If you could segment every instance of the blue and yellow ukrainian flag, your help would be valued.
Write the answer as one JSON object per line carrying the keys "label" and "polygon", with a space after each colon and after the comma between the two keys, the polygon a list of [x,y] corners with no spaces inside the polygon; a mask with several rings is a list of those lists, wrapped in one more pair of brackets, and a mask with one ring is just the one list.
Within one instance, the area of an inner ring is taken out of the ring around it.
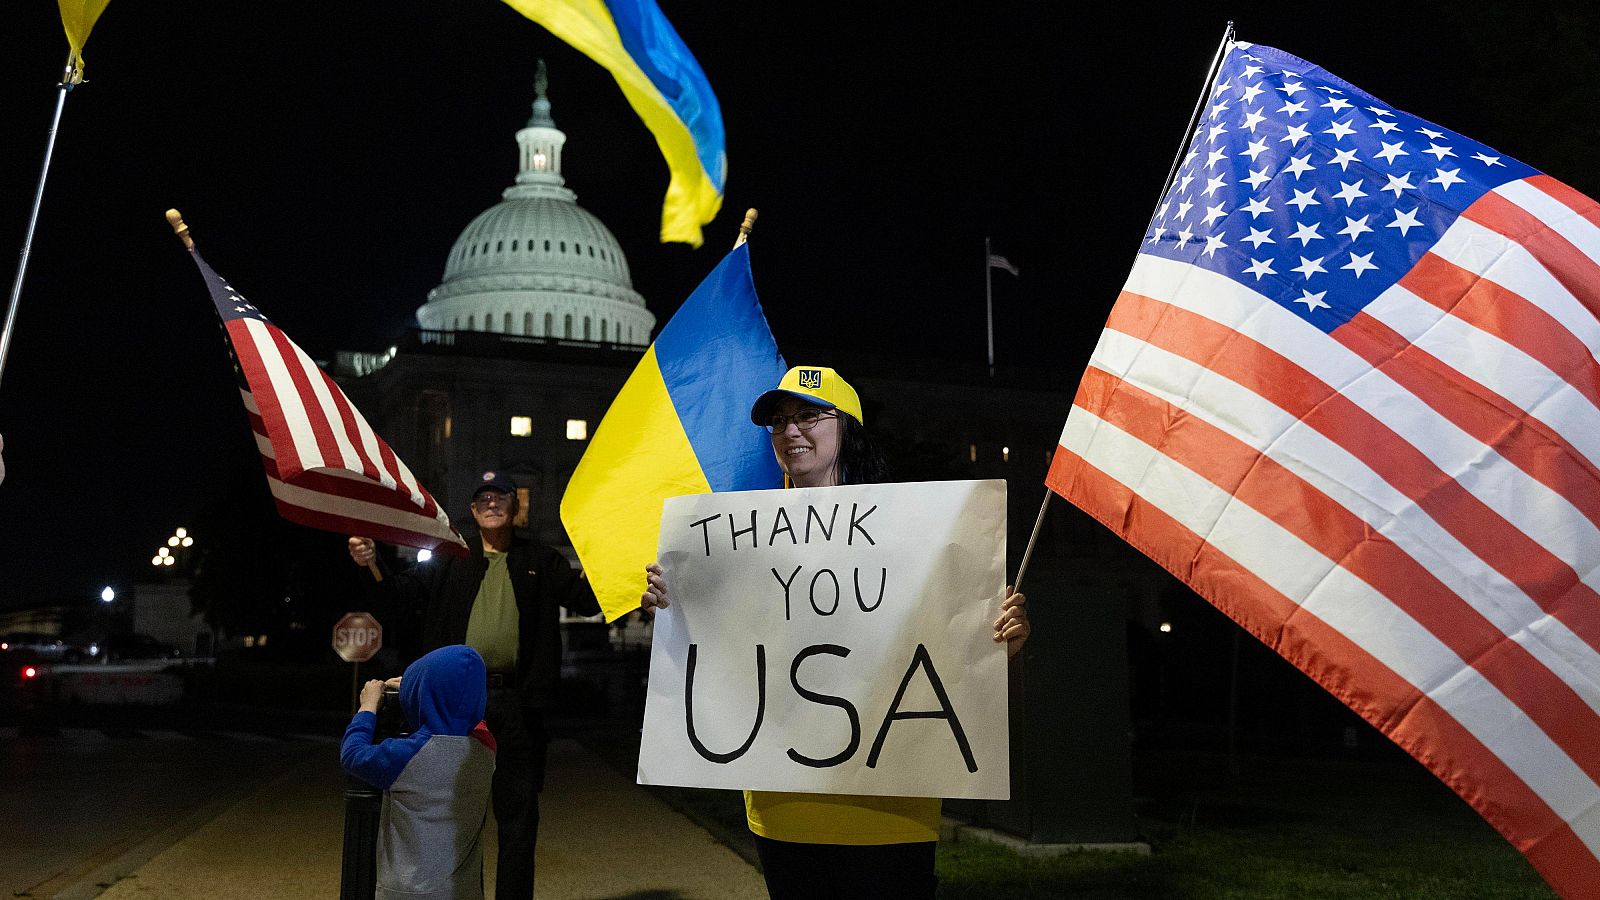
{"label": "blue and yellow ukrainian flag", "polygon": [[693,293],[661,331],[611,405],[568,484],[561,505],[561,517],[608,622],[638,607],[645,584],[643,567],[656,559],[662,503],[666,498],[698,493],[783,487],[783,481],[766,432],[750,423],[750,408],[759,395],[779,382],[787,369],[765,319],[754,288],[747,244],[732,250]]}
{"label": "blue and yellow ukrainian flag", "polygon": [[701,226],[711,221],[721,207],[727,169],[723,124],[719,105],[700,66],[653,0],[505,0],[508,4],[610,71],[631,105],[654,136],[668,164],[671,177],[663,207],[661,241],[702,245]]}

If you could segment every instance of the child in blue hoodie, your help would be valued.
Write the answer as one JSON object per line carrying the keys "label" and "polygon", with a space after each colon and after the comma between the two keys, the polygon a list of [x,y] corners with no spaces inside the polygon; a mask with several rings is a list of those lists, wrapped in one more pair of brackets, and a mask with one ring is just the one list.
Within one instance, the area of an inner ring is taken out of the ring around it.
{"label": "child in blue hoodie", "polygon": [[455,645],[434,650],[407,667],[400,681],[399,698],[410,735],[373,742],[384,682],[370,680],[361,693],[360,707],[343,737],[340,760],[344,769],[383,791],[376,871],[376,900],[480,900],[483,896],[481,835],[489,810],[495,743],[483,721],[486,701],[486,668],[480,655],[469,646]]}

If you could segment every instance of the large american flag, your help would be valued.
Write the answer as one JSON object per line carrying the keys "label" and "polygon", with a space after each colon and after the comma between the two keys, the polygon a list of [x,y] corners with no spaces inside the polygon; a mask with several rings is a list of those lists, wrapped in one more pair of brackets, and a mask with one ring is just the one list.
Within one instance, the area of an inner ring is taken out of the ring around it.
{"label": "large american flag", "polygon": [[1600,205],[1546,175],[1460,135],[1398,110],[1311,64],[1273,48],[1230,44],[1182,164],[1159,207],[1078,390],[1047,483],[1150,556],[1408,750],[1490,821],[1564,897],[1600,897],[1600,365]]}
{"label": "large american flag", "polygon": [[197,252],[190,251],[209,289],[225,332],[241,394],[251,424],[272,495],[283,518],[311,527],[349,535],[363,535],[394,544],[460,553],[468,552],[465,543],[434,499],[371,427],[339,388],[297,345],[205,263]]}

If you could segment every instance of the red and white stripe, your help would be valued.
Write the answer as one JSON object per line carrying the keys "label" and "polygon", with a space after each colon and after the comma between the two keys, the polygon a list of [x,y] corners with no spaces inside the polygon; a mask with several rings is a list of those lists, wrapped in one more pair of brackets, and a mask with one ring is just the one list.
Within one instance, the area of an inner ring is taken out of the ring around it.
{"label": "red and white stripe", "polygon": [[1080,384],[1046,483],[1156,560],[1406,748],[1486,817],[1564,897],[1600,897],[1600,292],[1600,206],[1544,175],[1505,185],[1470,206],[1412,272],[1344,325],[1327,334],[1248,287],[1214,272],[1141,254]]}
{"label": "red and white stripe", "polygon": [[368,536],[390,543],[464,554],[466,545],[432,497],[322,370],[277,328],[258,319],[234,319],[226,327],[250,390],[241,392],[256,438],[271,491],[281,514],[292,521],[323,530]]}

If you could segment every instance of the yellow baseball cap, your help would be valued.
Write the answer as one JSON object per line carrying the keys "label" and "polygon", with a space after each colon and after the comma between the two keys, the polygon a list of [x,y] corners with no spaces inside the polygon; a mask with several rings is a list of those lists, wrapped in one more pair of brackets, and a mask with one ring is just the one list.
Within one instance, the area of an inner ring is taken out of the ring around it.
{"label": "yellow baseball cap", "polygon": [[751,411],[752,423],[759,425],[767,424],[777,403],[785,396],[793,396],[819,406],[837,409],[851,416],[859,423],[864,423],[859,397],[855,389],[832,368],[815,366],[796,366],[787,371],[777,387],[762,394],[755,402]]}

